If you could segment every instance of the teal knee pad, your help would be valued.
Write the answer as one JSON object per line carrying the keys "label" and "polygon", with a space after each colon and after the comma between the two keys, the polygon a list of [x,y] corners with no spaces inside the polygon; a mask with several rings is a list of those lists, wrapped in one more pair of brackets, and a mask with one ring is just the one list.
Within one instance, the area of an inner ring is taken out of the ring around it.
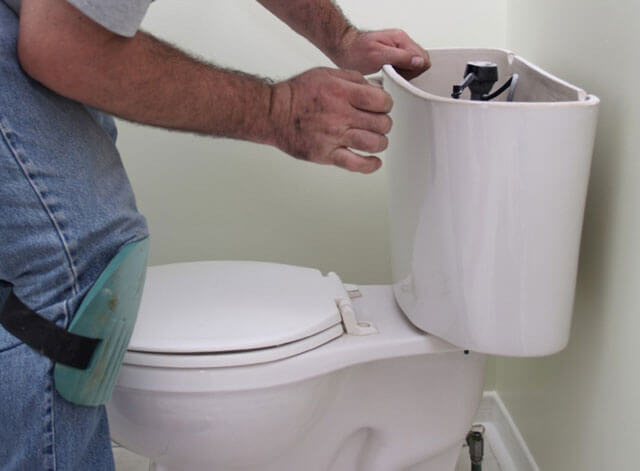
{"label": "teal knee pad", "polygon": [[79,336],[99,340],[85,369],[80,369],[57,362],[54,371],[55,386],[60,395],[70,402],[87,406],[95,406],[105,404],[108,400],[115,385],[119,370],[135,325],[139,306],[144,286],[150,239],[146,238],[124,246],[106,267],[82,301],[68,329],[69,333]]}

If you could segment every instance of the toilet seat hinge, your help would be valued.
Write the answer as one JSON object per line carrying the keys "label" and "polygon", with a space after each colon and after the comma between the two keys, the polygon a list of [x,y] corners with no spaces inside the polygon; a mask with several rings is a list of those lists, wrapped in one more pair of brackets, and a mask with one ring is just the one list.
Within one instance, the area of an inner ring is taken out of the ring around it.
{"label": "toilet seat hinge", "polygon": [[336,303],[342,318],[342,323],[347,334],[352,335],[369,335],[377,333],[377,329],[369,322],[364,321],[360,321],[356,318],[355,311],[351,302],[350,299],[337,299]]}

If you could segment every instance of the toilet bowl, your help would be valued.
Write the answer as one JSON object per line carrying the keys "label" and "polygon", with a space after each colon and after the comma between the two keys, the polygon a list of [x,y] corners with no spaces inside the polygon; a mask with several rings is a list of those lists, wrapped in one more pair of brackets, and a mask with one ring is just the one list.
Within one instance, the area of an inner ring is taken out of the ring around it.
{"label": "toilet bowl", "polygon": [[[113,439],[133,451],[151,458],[153,470],[338,471],[452,471],[481,398],[487,353],[520,356],[548,355],[564,348],[568,339],[580,233],[599,99],[545,72],[509,51],[486,49],[430,50],[433,70],[409,83],[385,65],[384,85],[394,99],[394,126],[384,160],[389,178],[393,281],[391,285],[357,286],[346,284],[334,273],[324,275],[316,269],[268,263],[212,261],[150,266],[136,326],[113,394],[107,406]],[[452,84],[459,83],[467,61],[492,61],[504,75],[520,74],[512,101],[473,102],[463,93],[459,99],[450,98]]]}
{"label": "toilet bowl", "polygon": [[[339,281],[312,269],[254,262],[199,262],[150,268],[138,325],[142,328],[134,336],[108,409],[113,438],[126,447],[153,459],[157,469],[196,470],[331,470],[452,469],[459,454],[460,441],[469,427],[481,396],[484,375],[485,355],[463,352],[459,348],[415,329],[397,307],[390,286],[360,286],[361,296],[351,301],[345,289],[338,293]],[[263,331],[270,327],[275,340],[284,344],[243,351],[228,343],[229,352],[207,353],[152,353],[131,351],[144,348],[145,341],[155,338],[155,346],[170,338],[175,349],[198,351],[197,333],[224,329],[224,323],[237,321],[237,331],[250,329],[245,320],[252,315],[247,304],[244,319],[238,305],[225,321],[219,307],[244,293],[251,296],[244,299],[261,306]],[[296,317],[324,308],[333,325],[317,325],[320,334],[302,333],[299,340],[275,339],[295,329],[287,321],[288,313]],[[369,335],[345,335],[335,299],[348,302],[358,321],[376,329]],[[195,314],[182,333],[179,317],[183,303],[202,305],[202,318]],[[138,335],[148,322],[155,324],[149,337]],[[147,315],[158,311],[176,314],[171,319]],[[269,302],[270,285],[282,287]],[[223,277],[227,286],[217,283]],[[198,284],[186,286],[195,278]]]}

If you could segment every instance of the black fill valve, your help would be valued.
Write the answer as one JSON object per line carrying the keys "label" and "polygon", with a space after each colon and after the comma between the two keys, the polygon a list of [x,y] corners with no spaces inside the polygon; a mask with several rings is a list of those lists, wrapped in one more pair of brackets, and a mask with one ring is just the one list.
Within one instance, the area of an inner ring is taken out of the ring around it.
{"label": "black fill valve", "polygon": [[499,89],[492,93],[490,93],[494,85],[498,80],[498,68],[496,64],[488,61],[471,61],[467,63],[464,74],[464,80],[459,84],[453,85],[453,90],[451,97],[455,99],[459,99],[463,91],[468,87],[471,94],[471,100],[478,101],[489,101],[498,96],[508,89],[507,101],[513,101],[515,90],[518,80],[518,74],[513,74]]}

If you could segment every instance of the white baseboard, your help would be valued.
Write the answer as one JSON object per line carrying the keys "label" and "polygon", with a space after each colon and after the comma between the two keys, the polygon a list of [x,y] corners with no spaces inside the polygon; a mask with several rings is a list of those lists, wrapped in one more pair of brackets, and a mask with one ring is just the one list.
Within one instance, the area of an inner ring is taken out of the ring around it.
{"label": "white baseboard", "polygon": [[475,421],[484,425],[486,430],[486,438],[492,449],[502,471],[540,471],[524,440],[499,395],[496,391],[485,391]]}

